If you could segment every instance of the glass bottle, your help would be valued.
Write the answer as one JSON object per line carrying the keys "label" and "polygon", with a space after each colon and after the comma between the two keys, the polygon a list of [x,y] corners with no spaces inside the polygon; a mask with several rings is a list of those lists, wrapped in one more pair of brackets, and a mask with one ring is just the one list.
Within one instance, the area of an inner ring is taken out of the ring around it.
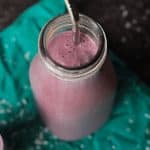
{"label": "glass bottle", "polygon": [[[47,126],[53,134],[64,140],[75,140],[83,137],[95,131],[104,124],[104,123],[108,118],[111,112],[113,104],[116,87],[116,76],[113,67],[109,58],[107,55],[107,41],[105,33],[101,26],[91,18],[87,16],[80,14],[80,18],[79,25],[80,31],[87,34],[94,40],[97,45],[99,49],[95,57],[89,64],[76,68],[67,68],[60,65],[53,61],[49,56],[47,52],[48,42],[57,35],[63,32],[72,30],[72,26],[70,16],[66,15],[60,16],[48,22],[42,30],[39,39],[39,49],[38,53],[33,60],[30,67],[30,80],[34,95],[41,115]],[[102,44],[101,46],[100,41]]]}

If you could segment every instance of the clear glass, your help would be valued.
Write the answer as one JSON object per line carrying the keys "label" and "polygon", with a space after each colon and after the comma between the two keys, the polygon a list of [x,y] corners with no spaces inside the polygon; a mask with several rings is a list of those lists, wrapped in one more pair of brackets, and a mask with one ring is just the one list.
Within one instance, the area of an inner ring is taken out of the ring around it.
{"label": "clear glass", "polygon": [[[32,62],[30,68],[30,80],[31,84],[36,100],[40,112],[43,119],[50,130],[55,135],[64,140],[75,140],[83,137],[95,131],[104,124],[104,123],[108,118],[111,112],[113,104],[116,87],[116,76],[112,65],[107,55],[107,42],[105,34],[101,26],[94,21],[90,18],[84,15],[80,15],[80,19],[79,26],[81,31],[89,35],[96,43],[99,48],[96,56],[90,63],[80,67],[76,68],[67,68],[62,66],[54,61],[48,56],[47,49],[47,44],[49,40],[58,34],[72,29],[71,21],[68,15],[64,15],[57,18],[49,22],[43,29],[40,35],[39,40],[39,53],[35,57]],[[104,43],[100,48],[100,41]]]}
{"label": "clear glass", "polygon": [[[40,57],[50,71],[58,77],[63,79],[68,80],[80,79],[85,77],[86,78],[91,75],[98,71],[102,66],[105,60],[107,53],[107,43],[105,34],[101,26],[95,22],[90,18],[84,15],[81,15],[80,13],[80,18],[79,25],[80,31],[87,34],[94,40],[97,45],[99,49],[96,56],[95,57],[90,63],[85,65],[78,68],[67,68],[58,64],[53,60],[50,57],[47,52],[47,48],[48,42],[58,34],[60,34],[62,32],[68,31],[72,30],[72,23],[69,15],[65,15],[57,18],[47,24],[42,31],[39,40],[39,53]],[[103,43],[101,47],[100,46],[100,42],[102,42]]]}

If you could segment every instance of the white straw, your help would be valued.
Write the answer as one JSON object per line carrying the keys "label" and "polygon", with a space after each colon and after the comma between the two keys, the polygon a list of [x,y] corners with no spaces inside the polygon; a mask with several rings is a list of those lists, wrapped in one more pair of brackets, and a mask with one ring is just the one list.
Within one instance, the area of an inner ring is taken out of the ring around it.
{"label": "white straw", "polygon": [[70,1],[68,0],[64,0],[68,11],[71,19],[72,25],[73,23],[73,28],[72,29],[74,33],[73,37],[74,35],[73,39],[75,44],[78,44],[79,38],[78,24],[78,20],[76,20],[76,16],[74,16],[74,11],[73,13],[74,10],[72,6],[71,5]]}

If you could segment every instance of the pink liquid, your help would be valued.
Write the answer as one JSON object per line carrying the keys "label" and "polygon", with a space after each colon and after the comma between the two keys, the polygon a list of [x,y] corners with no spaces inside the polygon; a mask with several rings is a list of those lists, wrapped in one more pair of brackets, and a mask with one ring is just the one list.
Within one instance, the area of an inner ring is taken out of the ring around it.
{"label": "pink liquid", "polygon": [[49,42],[48,46],[48,50],[49,56],[59,64],[60,64],[66,67],[78,67],[84,65],[88,63],[93,59],[96,54],[98,50],[98,48],[96,44],[87,34],[81,33],[80,34],[80,42],[79,44],[75,46],[73,40],[73,35],[72,31],[66,31],[68,32],[64,32],[58,35]]}
{"label": "pink liquid", "polygon": [[[87,135],[93,132],[104,124],[110,114],[112,108],[113,102],[113,98],[115,93],[116,85],[116,77],[112,66],[108,57],[103,66],[102,70],[97,73],[93,76],[89,78],[75,81],[67,81],[59,79],[52,74],[47,68],[41,60],[38,54],[34,59],[31,65],[30,70],[30,79],[32,87],[39,109],[44,120],[46,124],[52,132],[54,134],[60,138],[66,140],[73,140],[78,139]],[[71,40],[72,38],[69,31],[64,33],[59,35],[52,40],[48,45],[49,55],[59,63],[65,66],[69,66],[69,67],[82,65],[90,61],[97,51],[97,47],[93,41],[89,36],[83,35],[86,44],[82,48],[82,42],[78,47],[73,50],[73,48],[68,49],[71,44],[72,46]],[[66,46],[67,43],[64,42],[69,40],[69,46]],[[68,53],[69,49],[73,54]]]}
{"label": "pink liquid", "polygon": [[3,149],[4,144],[3,146],[3,140],[0,134],[0,150],[4,150]]}

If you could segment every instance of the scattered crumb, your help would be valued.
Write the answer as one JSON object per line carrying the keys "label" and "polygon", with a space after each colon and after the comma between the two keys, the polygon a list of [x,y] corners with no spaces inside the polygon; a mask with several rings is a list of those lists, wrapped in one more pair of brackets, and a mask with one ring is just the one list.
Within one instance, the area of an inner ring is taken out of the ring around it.
{"label": "scattered crumb", "polygon": [[131,125],[132,124],[134,123],[134,120],[130,118],[128,121]]}
{"label": "scattered crumb", "polygon": [[150,145],[150,140],[147,140],[147,144]]}
{"label": "scattered crumb", "polygon": [[146,113],[144,114],[145,118],[150,119],[150,114]]}
{"label": "scattered crumb", "polygon": [[122,37],[121,40],[122,43],[126,43],[127,40],[126,37]]}
{"label": "scattered crumb", "polygon": [[87,138],[89,139],[92,139],[92,136],[90,135],[89,134]]}
{"label": "scattered crumb", "polygon": [[80,148],[83,149],[84,147],[83,143],[82,145],[81,143]]}
{"label": "scattered crumb", "polygon": [[22,100],[22,104],[25,105],[27,104],[27,101],[24,97]]}
{"label": "scattered crumb", "polygon": [[126,8],[127,7],[123,4],[121,5],[120,6],[120,10],[125,10]]}
{"label": "scattered crumb", "polygon": [[145,132],[148,136],[150,133],[150,129],[148,127],[145,131]]}
{"label": "scattered crumb", "polygon": [[28,61],[30,60],[30,52],[29,51],[24,54],[24,58]]}
{"label": "scattered crumb", "polygon": [[128,29],[132,28],[131,27],[131,23],[130,22],[126,22],[125,24],[125,28]]}
{"label": "scattered crumb", "polygon": [[116,148],[116,146],[114,145],[112,145],[112,149],[115,150]]}
{"label": "scattered crumb", "polygon": [[148,146],[144,149],[146,150],[150,150],[150,147]]}
{"label": "scattered crumb", "polygon": [[137,20],[136,19],[132,19],[132,24],[137,24]]}
{"label": "scattered crumb", "polygon": [[126,18],[128,15],[128,10],[123,10],[122,15],[123,18]]}

